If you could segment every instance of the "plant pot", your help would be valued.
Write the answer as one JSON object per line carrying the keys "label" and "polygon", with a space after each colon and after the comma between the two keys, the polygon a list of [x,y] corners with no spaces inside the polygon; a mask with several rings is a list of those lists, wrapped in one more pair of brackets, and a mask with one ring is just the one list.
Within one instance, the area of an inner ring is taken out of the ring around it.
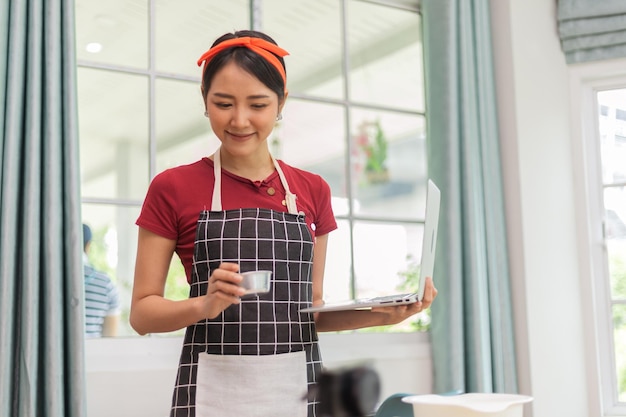
{"label": "plant pot", "polygon": [[385,169],[378,171],[370,170],[366,170],[365,172],[367,183],[374,184],[378,184],[388,182],[390,178],[389,172],[387,168],[383,168]]}

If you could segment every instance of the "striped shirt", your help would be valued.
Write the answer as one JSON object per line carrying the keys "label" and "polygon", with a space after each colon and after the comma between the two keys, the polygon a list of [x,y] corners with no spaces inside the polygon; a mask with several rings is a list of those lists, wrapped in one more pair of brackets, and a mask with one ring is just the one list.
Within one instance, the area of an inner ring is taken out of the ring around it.
{"label": "striped shirt", "polygon": [[108,275],[94,269],[89,263],[85,262],[84,266],[85,288],[85,331],[86,337],[101,337],[104,318],[107,316],[112,316],[120,313],[120,306],[118,290]]}

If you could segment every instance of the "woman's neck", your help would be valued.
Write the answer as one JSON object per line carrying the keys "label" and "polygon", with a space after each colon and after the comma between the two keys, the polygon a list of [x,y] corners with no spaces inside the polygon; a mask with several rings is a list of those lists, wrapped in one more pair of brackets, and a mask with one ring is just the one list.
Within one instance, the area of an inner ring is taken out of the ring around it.
{"label": "woman's neck", "polygon": [[[234,174],[252,181],[263,181],[273,173],[275,169],[272,159],[269,152],[258,155],[252,155],[244,157],[234,156],[229,154],[222,149],[220,156],[221,167],[226,170]],[[216,152],[220,152],[219,148]]]}

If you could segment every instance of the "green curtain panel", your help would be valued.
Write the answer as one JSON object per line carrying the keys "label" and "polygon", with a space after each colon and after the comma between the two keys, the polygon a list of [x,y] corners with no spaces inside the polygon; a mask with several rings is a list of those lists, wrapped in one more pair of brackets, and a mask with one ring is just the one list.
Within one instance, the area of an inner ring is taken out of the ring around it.
{"label": "green curtain panel", "polygon": [[0,163],[0,416],[29,417],[33,416],[64,417],[85,416],[82,264],[76,96],[76,73],[74,39],[74,4],[72,0],[2,0],[0,8]]}
{"label": "green curtain panel", "polygon": [[517,392],[516,363],[502,184],[500,163],[488,0],[423,0],[423,6],[429,174],[442,190],[442,207],[434,278],[440,295],[432,307],[432,339],[435,392]]}
{"label": "green curtain panel", "polygon": [[567,63],[572,63],[592,61],[626,57],[626,0],[559,0],[557,12],[558,28],[562,49],[565,54]]}

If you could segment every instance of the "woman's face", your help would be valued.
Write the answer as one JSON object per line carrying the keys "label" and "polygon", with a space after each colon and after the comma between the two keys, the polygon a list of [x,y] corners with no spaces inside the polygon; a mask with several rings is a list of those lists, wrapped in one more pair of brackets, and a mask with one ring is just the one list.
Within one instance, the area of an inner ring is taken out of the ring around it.
{"label": "woman's face", "polygon": [[211,82],[206,98],[206,107],[209,119],[213,130],[227,152],[235,156],[251,156],[257,152],[267,152],[266,140],[274,127],[277,114],[281,111],[284,101],[279,103],[278,96],[253,75],[245,71],[231,61],[215,74]]}

